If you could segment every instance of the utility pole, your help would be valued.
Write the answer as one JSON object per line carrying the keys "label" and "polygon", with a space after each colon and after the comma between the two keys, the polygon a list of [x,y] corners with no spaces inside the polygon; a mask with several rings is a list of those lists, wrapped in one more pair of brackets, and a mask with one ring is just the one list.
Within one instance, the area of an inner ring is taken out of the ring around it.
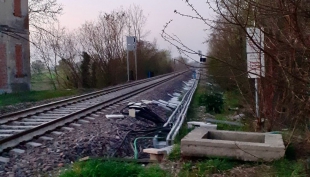
{"label": "utility pole", "polygon": [[136,46],[134,51],[135,59],[135,64],[136,74],[136,79],[135,80],[139,79],[137,77],[138,76],[137,73],[138,75],[137,70],[137,55]]}
{"label": "utility pole", "polygon": [[137,79],[137,63],[136,48],[136,37],[134,36],[127,36],[127,69],[128,81],[130,80],[129,67],[129,53],[130,51],[134,51],[135,59],[136,75],[136,81]]}
{"label": "utility pole", "polygon": [[130,79],[129,76],[130,78],[129,73],[129,50],[127,50],[127,79],[128,77],[127,81],[128,83]]}

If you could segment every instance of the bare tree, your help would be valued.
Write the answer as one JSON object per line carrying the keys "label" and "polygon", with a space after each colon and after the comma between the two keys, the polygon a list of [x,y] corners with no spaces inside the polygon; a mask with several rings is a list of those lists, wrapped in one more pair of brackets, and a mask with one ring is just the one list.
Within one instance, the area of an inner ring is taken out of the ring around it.
{"label": "bare tree", "polygon": [[58,16],[62,14],[63,9],[62,5],[61,5],[56,1],[58,0],[29,0],[29,15],[30,25],[33,29],[38,30],[45,30],[44,27],[44,26],[49,24],[49,23],[58,21]]}
{"label": "bare tree", "polygon": [[43,61],[47,69],[49,74],[49,78],[52,85],[55,90],[59,87],[61,86],[61,84],[59,78],[59,74],[57,69],[57,65],[60,58],[59,58],[62,39],[64,37],[65,33],[65,29],[58,26],[58,28],[54,27],[55,26],[51,26],[47,29],[53,33],[43,33],[45,32],[40,33],[36,36],[35,36],[34,40],[37,45],[35,49],[34,50],[34,57]]}
{"label": "bare tree", "polygon": [[150,32],[151,31],[145,31],[144,27],[145,27],[147,21],[147,17],[145,15],[143,10],[140,6],[136,5],[132,5],[128,10],[126,13],[128,20],[128,34],[136,36],[138,40],[139,41],[147,36]]}
{"label": "bare tree", "polygon": [[[185,14],[176,10],[175,13],[185,17],[200,21],[213,30],[213,32],[210,42],[211,50],[207,57],[214,62],[206,65],[218,73],[218,77],[225,77],[229,80],[233,81],[238,89],[242,92],[248,90],[248,95],[244,94],[246,100],[252,100],[251,104],[254,105],[254,100],[250,90],[253,90],[252,85],[252,80],[247,79],[245,47],[245,37],[248,37],[259,49],[265,55],[266,65],[266,77],[260,79],[260,85],[259,90],[261,98],[261,116],[270,120],[270,125],[267,130],[271,130],[276,125],[296,125],[295,123],[308,121],[309,107],[309,64],[308,60],[310,43],[309,16],[310,3],[305,0],[297,1],[291,1],[287,0],[277,1],[269,0],[265,1],[241,0],[215,0],[211,1],[206,1],[206,8],[212,9],[219,19],[213,20],[203,16],[195,7],[191,1],[184,1],[194,13],[194,15]],[[163,32],[163,37],[180,51],[184,53],[197,53],[185,44],[176,36],[167,34],[165,28]],[[265,38],[264,48],[254,41],[251,35],[247,33],[246,27],[255,27],[263,31]],[[226,74],[220,75],[222,69]],[[168,21],[166,28],[171,24]],[[260,117],[257,122],[261,122]]]}

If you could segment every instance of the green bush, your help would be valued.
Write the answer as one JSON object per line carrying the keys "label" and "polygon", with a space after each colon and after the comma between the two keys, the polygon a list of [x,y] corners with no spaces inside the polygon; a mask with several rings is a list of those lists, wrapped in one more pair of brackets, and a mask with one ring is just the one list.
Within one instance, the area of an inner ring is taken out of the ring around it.
{"label": "green bush", "polygon": [[215,113],[217,114],[222,113],[224,104],[223,94],[222,93],[214,92],[207,92],[199,97],[199,104],[206,107],[206,111],[211,113]]}

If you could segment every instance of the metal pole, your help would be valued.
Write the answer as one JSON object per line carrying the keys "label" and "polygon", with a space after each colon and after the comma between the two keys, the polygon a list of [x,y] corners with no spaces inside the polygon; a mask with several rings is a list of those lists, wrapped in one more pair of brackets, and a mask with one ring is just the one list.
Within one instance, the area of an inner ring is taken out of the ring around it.
{"label": "metal pole", "polygon": [[134,52],[135,54],[135,63],[136,75],[136,79],[134,80],[137,80],[137,55],[136,48]]}
{"label": "metal pole", "polygon": [[255,79],[255,95],[256,101],[255,99],[256,103],[256,115],[258,119],[259,117],[259,104],[258,89],[258,81],[256,77]]}
{"label": "metal pole", "polygon": [[127,50],[127,73],[128,81],[127,79],[128,83],[130,79],[129,76],[130,78],[129,73],[129,50]]}

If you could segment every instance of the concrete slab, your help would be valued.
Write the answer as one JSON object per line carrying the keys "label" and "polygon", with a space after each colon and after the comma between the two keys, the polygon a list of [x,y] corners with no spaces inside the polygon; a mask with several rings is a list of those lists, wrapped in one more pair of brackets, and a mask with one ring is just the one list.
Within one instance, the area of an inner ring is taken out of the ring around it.
{"label": "concrete slab", "polygon": [[52,131],[54,132],[51,132],[51,134],[58,136],[63,134],[63,132],[56,131]]}
{"label": "concrete slab", "polygon": [[152,104],[153,102],[149,100],[141,100],[142,103],[147,104]]}
{"label": "concrete slab", "polygon": [[173,96],[180,97],[182,95],[179,93],[175,93],[177,92],[173,93]]}
{"label": "concrete slab", "polygon": [[31,119],[25,118],[27,119],[23,119],[23,121],[28,122],[46,122],[44,123],[56,120],[54,119]]}
{"label": "concrete slab", "polygon": [[8,137],[14,135],[12,134],[0,134],[0,137]]}
{"label": "concrete slab", "polygon": [[62,130],[71,131],[75,130],[73,129],[75,128],[67,127],[61,127]]}
{"label": "concrete slab", "polygon": [[95,118],[91,117],[85,117],[85,119],[91,120],[95,120]]}
{"label": "concrete slab", "polygon": [[7,130],[0,130],[0,133],[9,133],[7,134],[14,133],[19,133],[24,131],[26,130],[18,130],[11,129]]}
{"label": "concrete slab", "polygon": [[121,114],[119,115],[106,115],[104,116],[108,119],[121,119],[125,118],[123,114],[122,116]]}
{"label": "concrete slab", "polygon": [[13,149],[9,152],[12,152],[18,154],[22,154],[26,151],[25,150],[19,149]]}
{"label": "concrete slab", "polygon": [[0,162],[5,163],[7,163],[11,160],[9,158],[3,157],[0,156]]}
{"label": "concrete slab", "polygon": [[197,128],[184,137],[181,141],[181,152],[183,156],[206,157],[225,157],[234,158],[239,160],[250,161],[272,161],[284,157],[285,151],[285,147],[282,139],[282,135],[278,134],[268,134],[262,133],[242,132],[224,131],[214,130],[209,130],[205,128]]}
{"label": "concrete slab", "polygon": [[143,149],[144,154],[145,153],[152,154],[167,154],[167,151],[166,150],[151,148],[147,148],[149,149]]}
{"label": "concrete slab", "polygon": [[37,127],[35,126],[21,126],[7,125],[2,125],[0,126],[1,128],[12,129],[29,129]]}
{"label": "concrete slab", "polygon": [[25,144],[33,147],[37,147],[42,146],[42,144],[34,142],[29,142]]}
{"label": "concrete slab", "polygon": [[45,141],[51,141],[55,138],[45,136],[41,136],[41,137],[38,138]]}
{"label": "concrete slab", "polygon": [[210,130],[217,130],[217,125],[215,124],[207,123],[203,122],[191,121],[192,122],[187,122],[187,124],[189,129],[192,128],[198,127],[202,127],[206,128]]}
{"label": "concrete slab", "polygon": [[56,119],[62,116],[56,115],[42,115],[40,116],[33,116],[30,118],[39,119]]}
{"label": "concrete slab", "polygon": [[77,127],[81,127],[81,124],[73,123],[71,123],[70,126]]}
{"label": "concrete slab", "polygon": [[24,122],[14,121],[13,124],[18,125],[39,125],[47,122]]}
{"label": "concrete slab", "polygon": [[100,115],[96,114],[92,114],[89,116],[97,118],[98,117],[100,117]]}
{"label": "concrete slab", "polygon": [[90,121],[80,119],[79,121],[78,119],[78,123],[85,124],[90,123]]}
{"label": "concrete slab", "polygon": [[214,119],[209,118],[205,120],[207,121],[205,122],[213,123],[228,124],[229,125],[238,126],[242,127],[240,126],[245,126],[243,124],[238,122],[226,121]]}

